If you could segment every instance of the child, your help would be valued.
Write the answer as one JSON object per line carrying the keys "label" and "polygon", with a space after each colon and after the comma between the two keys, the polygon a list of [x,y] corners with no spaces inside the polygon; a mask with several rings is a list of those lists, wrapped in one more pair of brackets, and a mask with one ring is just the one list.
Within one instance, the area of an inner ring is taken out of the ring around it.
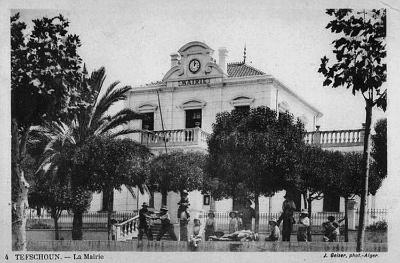
{"label": "child", "polygon": [[297,234],[297,241],[307,241],[307,233],[310,225],[310,221],[308,217],[308,213],[306,209],[303,209],[301,212],[299,220],[299,224]]}
{"label": "child", "polygon": [[208,214],[208,217],[206,221],[205,228],[205,241],[208,241],[210,236],[214,236],[215,234],[216,227],[215,220],[215,215],[211,210]]}
{"label": "child", "polygon": [[201,237],[201,224],[199,219],[194,219],[193,233],[190,237],[190,246],[194,249],[196,249],[202,238]]}
{"label": "child", "polygon": [[265,238],[265,241],[278,241],[280,237],[280,230],[277,224],[277,220],[273,218],[269,222],[269,224],[271,232],[269,236]]}
{"label": "child", "polygon": [[229,224],[229,234],[231,234],[239,230],[238,224],[237,213],[234,211],[233,211],[229,213],[229,217],[231,218]]}

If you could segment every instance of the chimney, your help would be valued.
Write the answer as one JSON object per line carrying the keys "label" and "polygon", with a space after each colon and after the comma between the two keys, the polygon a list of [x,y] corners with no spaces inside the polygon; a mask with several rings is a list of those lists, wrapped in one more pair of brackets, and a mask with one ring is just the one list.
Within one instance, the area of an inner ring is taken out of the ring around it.
{"label": "chimney", "polygon": [[228,51],[225,47],[222,47],[218,49],[219,59],[219,65],[224,72],[227,73],[227,68],[226,59]]}
{"label": "chimney", "polygon": [[178,61],[179,54],[175,52],[176,53],[173,53],[170,55],[171,59],[171,68],[178,65],[179,59]]}

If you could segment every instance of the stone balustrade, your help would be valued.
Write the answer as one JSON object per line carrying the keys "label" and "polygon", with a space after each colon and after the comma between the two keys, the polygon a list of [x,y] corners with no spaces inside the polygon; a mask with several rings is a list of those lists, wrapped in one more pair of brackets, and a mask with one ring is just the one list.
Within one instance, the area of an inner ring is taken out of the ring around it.
{"label": "stone balustrade", "polygon": [[[207,140],[210,135],[198,127],[194,128],[170,130],[158,131],[144,131],[141,135],[141,143],[149,147],[163,147],[166,145],[167,147],[182,146],[199,146],[203,148],[207,148]],[[342,130],[320,131],[318,126],[316,131],[306,133],[304,139],[307,144],[317,145],[323,148],[332,147],[347,147],[362,146],[364,138],[364,129]]]}
{"label": "stone balustrade", "polygon": [[320,131],[318,126],[317,130],[313,132],[309,132],[305,134],[305,138],[304,139],[307,144],[317,145],[323,147],[345,147],[362,146],[364,139],[364,129],[346,130],[342,130]]}
{"label": "stone balustrade", "polygon": [[171,130],[157,131],[147,132],[143,132],[141,136],[141,143],[149,147],[155,147],[174,146],[188,146],[192,145],[196,146],[197,145],[206,148],[207,146],[207,139],[209,134],[202,130],[198,127],[194,128],[183,129]]}
{"label": "stone balustrade", "polygon": [[120,241],[131,240],[134,238],[137,238],[138,234],[138,223],[139,215],[137,215],[121,223],[115,225],[115,231],[116,237],[115,235],[116,240]]}

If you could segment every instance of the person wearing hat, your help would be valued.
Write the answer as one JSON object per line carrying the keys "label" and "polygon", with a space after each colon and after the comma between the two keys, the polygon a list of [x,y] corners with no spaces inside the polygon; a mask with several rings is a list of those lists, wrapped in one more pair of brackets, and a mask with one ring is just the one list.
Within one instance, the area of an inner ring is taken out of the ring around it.
{"label": "person wearing hat", "polygon": [[282,205],[282,209],[283,211],[277,222],[278,227],[283,220],[282,235],[282,241],[290,241],[290,237],[293,229],[293,225],[295,222],[293,215],[295,210],[296,210],[296,206],[290,195],[287,192],[284,196],[285,200]]}
{"label": "person wearing hat", "polygon": [[178,208],[178,212],[177,217],[179,218],[181,213],[184,209],[184,206],[189,206],[188,192],[187,190],[183,190],[181,193],[181,198],[179,202],[178,203],[179,207]]}
{"label": "person wearing hat", "polygon": [[206,219],[205,228],[205,241],[208,241],[210,236],[214,236],[215,234],[216,226],[215,219],[215,215],[213,211],[209,211],[207,221]]}
{"label": "person wearing hat", "polygon": [[188,224],[190,220],[190,215],[188,211],[187,212],[188,206],[188,204],[186,203],[182,203],[184,204],[181,204],[182,209],[180,214],[179,215],[180,231],[180,241],[188,241]]}
{"label": "person wearing hat", "polygon": [[170,221],[170,215],[169,215],[167,207],[165,205],[161,207],[160,212],[158,219],[162,220],[161,221],[161,228],[156,240],[158,241],[161,240],[161,239],[165,233],[168,233],[170,236],[172,240],[176,241],[178,239],[177,238],[174,232],[173,226]]}
{"label": "person wearing hat", "polygon": [[231,211],[229,214],[230,219],[231,217],[229,224],[229,234],[231,234],[239,230],[238,223],[237,215],[237,211]]}
{"label": "person wearing hat", "polygon": [[280,230],[277,224],[277,220],[275,218],[271,218],[273,219],[269,220],[269,225],[271,232],[269,236],[265,238],[265,241],[278,241],[280,237]]}
{"label": "person wearing hat", "polygon": [[301,242],[308,241],[307,234],[309,229],[310,223],[310,221],[308,217],[308,212],[306,209],[302,209],[301,212],[299,219],[299,224],[297,234],[297,241]]}
{"label": "person wearing hat", "polygon": [[332,242],[336,242],[338,241],[338,237],[340,234],[340,229],[339,231],[340,224],[344,219],[344,218],[338,221],[339,222],[335,221],[335,217],[331,215],[332,216],[328,216],[328,221],[323,223],[322,225],[324,230],[324,234],[323,241],[328,242],[326,241]]}
{"label": "person wearing hat", "polygon": [[251,206],[252,203],[251,200],[247,200],[246,205],[247,206],[243,208],[242,213],[242,218],[243,230],[248,230],[252,231],[252,219],[255,218],[255,210]]}
{"label": "person wearing hat", "polygon": [[153,240],[153,235],[150,227],[148,223],[148,220],[154,218],[151,216],[151,212],[148,209],[148,204],[145,202],[143,202],[142,207],[139,211],[139,224],[138,229],[139,231],[138,236],[138,240],[142,240],[144,233],[147,236],[148,240]]}

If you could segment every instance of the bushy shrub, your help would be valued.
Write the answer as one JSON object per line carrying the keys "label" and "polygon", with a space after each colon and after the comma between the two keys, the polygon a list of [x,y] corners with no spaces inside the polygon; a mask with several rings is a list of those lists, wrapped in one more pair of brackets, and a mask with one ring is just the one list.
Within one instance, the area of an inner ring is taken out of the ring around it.
{"label": "bushy shrub", "polygon": [[34,223],[29,226],[29,229],[50,229],[53,227],[49,225],[41,222],[36,222],[38,223]]}
{"label": "bushy shrub", "polygon": [[382,220],[383,221],[378,221],[366,227],[368,228],[365,229],[372,231],[387,231],[387,222]]}

